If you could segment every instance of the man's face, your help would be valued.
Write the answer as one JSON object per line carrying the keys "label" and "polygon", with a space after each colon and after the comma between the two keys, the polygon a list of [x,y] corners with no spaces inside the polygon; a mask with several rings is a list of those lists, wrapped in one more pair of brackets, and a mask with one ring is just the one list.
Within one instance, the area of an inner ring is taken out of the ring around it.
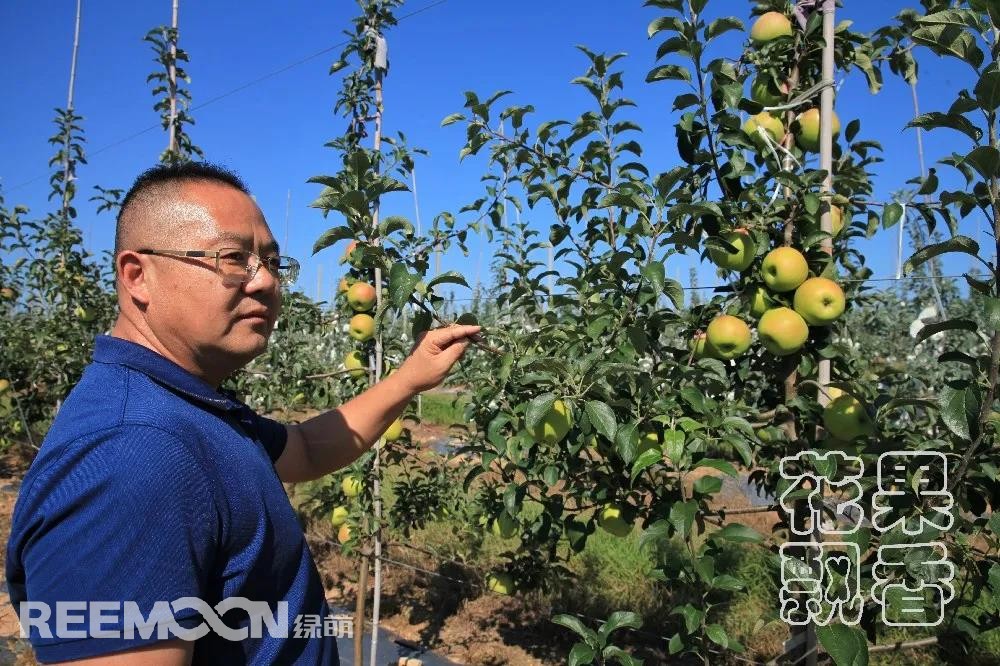
{"label": "man's face", "polygon": [[[244,365],[265,350],[281,306],[281,292],[277,276],[262,265],[251,280],[239,283],[216,272],[214,258],[184,258],[151,256],[150,297],[147,319],[154,334],[175,353],[182,355],[210,374],[224,376]],[[215,251],[230,248],[254,252],[264,259],[278,254],[278,247],[257,204],[242,192],[226,185],[209,181],[184,183],[178,205],[178,232],[164,249]]]}

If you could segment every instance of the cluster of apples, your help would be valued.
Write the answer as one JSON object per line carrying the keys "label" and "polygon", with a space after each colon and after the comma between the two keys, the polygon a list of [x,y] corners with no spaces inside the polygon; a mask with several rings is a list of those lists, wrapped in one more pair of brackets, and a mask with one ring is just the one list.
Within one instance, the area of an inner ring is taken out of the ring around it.
{"label": "cluster of apples", "polygon": [[[363,343],[373,339],[375,332],[375,321],[370,313],[375,307],[377,296],[375,288],[370,284],[361,280],[351,283],[345,277],[340,280],[338,292],[345,296],[348,305],[354,313],[349,322],[349,334],[353,339]],[[344,360],[345,369],[350,370],[352,376],[363,377],[367,368],[367,364],[361,351],[354,350],[347,354]],[[359,242],[353,240],[347,247],[340,262],[349,261]]]}
{"label": "cluster of apples", "polygon": [[[845,310],[846,300],[843,290],[835,281],[825,277],[809,277],[809,267],[805,256],[797,249],[790,247],[777,247],[766,254],[761,265],[760,276],[765,286],[755,287],[750,299],[750,314],[758,318],[757,331],[762,346],[772,355],[785,356],[799,351],[809,338],[809,326],[826,326],[837,320]],[[751,330],[743,320],[733,315],[720,315],[708,325],[706,332],[697,335],[692,342],[694,357],[706,356],[726,360],[737,358],[751,347]],[[733,249],[710,247],[708,256],[721,268],[742,272],[748,269],[756,257],[757,247],[751,234],[745,229],[738,229],[721,236]],[[772,294],[791,295],[791,306],[776,304]]]}
{"label": "cluster of apples", "polygon": [[[793,27],[789,18],[780,12],[770,11],[760,16],[752,26],[750,34],[752,43],[759,47],[779,39],[792,37]],[[791,128],[797,145],[804,152],[818,152],[820,139],[820,109],[813,107],[798,114]],[[775,143],[779,144],[784,140],[786,129],[781,119],[767,111],[762,111],[746,120],[742,128],[756,145],[760,146],[763,141],[760,130],[766,132]],[[759,74],[750,85],[751,99],[765,107],[774,107],[784,104],[787,100],[790,90],[786,83],[782,83],[776,87],[770,80]],[[840,130],[840,122],[835,112],[832,116],[833,135],[837,135]]]}

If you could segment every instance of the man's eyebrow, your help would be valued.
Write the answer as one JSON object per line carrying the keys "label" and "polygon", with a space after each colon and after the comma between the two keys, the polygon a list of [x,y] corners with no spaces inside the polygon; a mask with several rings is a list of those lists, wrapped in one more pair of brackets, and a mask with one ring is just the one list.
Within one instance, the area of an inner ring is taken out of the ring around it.
{"label": "man's eyebrow", "polygon": [[[244,247],[251,244],[249,239],[234,232],[220,232],[215,238],[213,243],[226,242],[230,242],[234,243],[240,247]],[[275,240],[261,247],[261,253],[272,253],[279,254],[279,243]]]}

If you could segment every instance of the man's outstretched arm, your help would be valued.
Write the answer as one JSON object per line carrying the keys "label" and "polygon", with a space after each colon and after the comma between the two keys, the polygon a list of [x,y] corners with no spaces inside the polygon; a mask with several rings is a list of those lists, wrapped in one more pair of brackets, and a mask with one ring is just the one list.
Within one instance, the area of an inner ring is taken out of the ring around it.
{"label": "man's outstretched arm", "polygon": [[371,447],[418,393],[437,386],[442,383],[452,367],[462,356],[469,343],[469,337],[481,331],[479,326],[454,325],[429,331],[420,338],[407,358],[396,372],[336,409],[330,410],[300,424],[286,426],[288,442],[274,465],[282,482],[300,482],[318,478],[349,465]]}

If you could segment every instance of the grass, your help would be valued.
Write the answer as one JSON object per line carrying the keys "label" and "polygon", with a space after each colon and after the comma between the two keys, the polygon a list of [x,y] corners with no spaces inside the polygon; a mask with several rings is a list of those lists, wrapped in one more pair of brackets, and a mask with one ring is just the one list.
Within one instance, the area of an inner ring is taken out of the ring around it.
{"label": "grass", "polygon": [[464,414],[464,408],[467,402],[467,398],[457,394],[438,392],[427,392],[422,395],[421,402],[421,418],[424,422],[447,426],[467,423]]}

